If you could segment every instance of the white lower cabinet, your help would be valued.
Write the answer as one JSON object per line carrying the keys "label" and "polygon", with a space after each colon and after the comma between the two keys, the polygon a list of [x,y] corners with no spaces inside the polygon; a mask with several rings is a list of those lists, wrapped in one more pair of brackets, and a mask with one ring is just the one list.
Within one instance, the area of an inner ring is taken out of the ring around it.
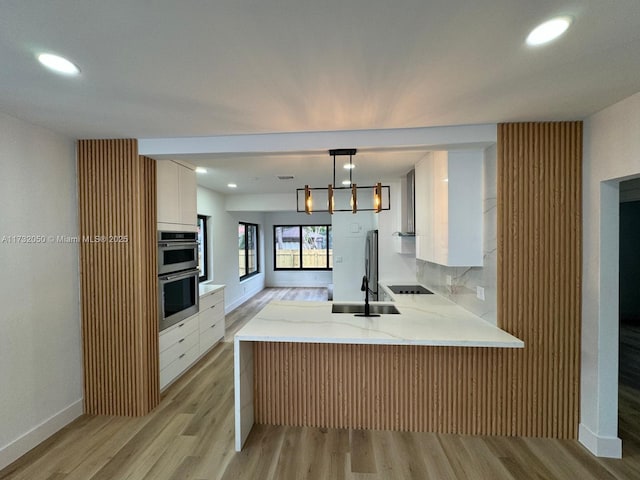
{"label": "white lower cabinet", "polygon": [[160,388],[162,389],[168,385],[190,367],[198,358],[199,354],[197,344],[190,349],[180,354],[178,358],[160,370]]}
{"label": "white lower cabinet", "polygon": [[159,348],[160,388],[162,389],[170,383],[193,363],[198,358],[199,352],[199,327],[198,316],[197,314],[161,332],[159,336]]}
{"label": "white lower cabinet", "polygon": [[199,313],[159,333],[159,351],[160,385],[161,391],[181,375],[197,360],[211,349],[216,343],[224,338],[225,331],[224,295],[223,289],[201,297]]}
{"label": "white lower cabinet", "polygon": [[219,291],[202,298],[201,297],[199,319],[200,345],[200,355],[204,354],[220,340],[224,338],[225,330],[224,298],[223,291]]}

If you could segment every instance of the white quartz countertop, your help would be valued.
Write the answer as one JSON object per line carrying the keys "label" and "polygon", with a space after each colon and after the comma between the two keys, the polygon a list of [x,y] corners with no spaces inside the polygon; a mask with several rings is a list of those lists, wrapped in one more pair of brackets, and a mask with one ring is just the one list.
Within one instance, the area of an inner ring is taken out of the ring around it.
{"label": "white quartz countertop", "polygon": [[208,284],[200,284],[199,287],[199,297],[203,297],[214,293],[225,288],[225,285],[221,284],[222,285]]}
{"label": "white quartz countertop", "polygon": [[[371,344],[485,347],[524,348],[524,343],[517,338],[476,316],[441,296],[435,295],[405,295],[401,297],[429,297],[425,298],[402,299],[393,303],[401,313],[382,315],[378,317],[356,317],[352,314],[331,314],[332,302],[280,301],[272,301],[242,328],[235,335],[235,341]],[[333,302],[338,303],[363,303],[359,302]]]}

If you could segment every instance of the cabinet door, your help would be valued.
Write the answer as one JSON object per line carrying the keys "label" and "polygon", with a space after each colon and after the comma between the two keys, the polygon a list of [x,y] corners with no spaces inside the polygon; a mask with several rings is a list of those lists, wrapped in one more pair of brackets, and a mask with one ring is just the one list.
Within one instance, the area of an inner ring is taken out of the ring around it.
{"label": "cabinet door", "polygon": [[482,230],[483,210],[482,201],[483,151],[438,151],[427,154],[416,166],[416,258],[447,266],[482,266]]}
{"label": "cabinet door", "polygon": [[455,151],[450,153],[448,162],[449,174],[448,194],[449,202],[448,212],[449,222],[448,228],[449,232],[447,265],[456,266],[483,266],[483,190],[482,183],[484,155],[483,151]]}
{"label": "cabinet door", "polygon": [[173,224],[180,223],[180,199],[179,188],[177,180],[181,166],[171,161],[157,161],[156,169],[157,187],[157,223],[168,223]]}
{"label": "cabinet door", "polygon": [[[200,356],[205,353],[216,343],[224,338],[225,332],[225,324],[224,301],[220,301],[209,306],[205,310],[201,310],[199,315],[200,319]],[[215,294],[205,298],[207,299],[215,300]],[[207,301],[203,301],[200,305],[207,305]]]}
{"label": "cabinet door", "polygon": [[431,187],[432,196],[430,200],[432,207],[432,222],[431,227],[433,234],[433,243],[432,262],[444,265],[448,265],[449,253],[449,179],[448,156],[447,152],[443,151],[437,151],[433,155],[431,174]]}
{"label": "cabinet door", "polygon": [[180,205],[180,224],[197,226],[197,184],[195,171],[180,165],[178,179],[179,179]]}
{"label": "cabinet door", "polygon": [[430,153],[415,166],[415,222],[416,244],[416,258],[428,261],[431,260],[433,251],[433,232],[431,226],[433,216],[432,189],[432,177],[431,173],[432,165],[432,154]]}

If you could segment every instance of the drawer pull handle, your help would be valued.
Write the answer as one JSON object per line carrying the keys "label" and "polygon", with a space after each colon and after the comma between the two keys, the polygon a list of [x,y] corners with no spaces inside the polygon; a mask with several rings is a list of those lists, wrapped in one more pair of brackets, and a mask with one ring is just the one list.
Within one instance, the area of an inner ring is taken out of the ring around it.
{"label": "drawer pull handle", "polygon": [[180,355],[179,358],[180,359],[181,359],[187,354],[184,353]]}
{"label": "drawer pull handle", "polygon": [[179,340],[178,343],[182,343],[185,339],[186,338],[183,338]]}
{"label": "drawer pull handle", "polygon": [[184,324],[185,323],[180,323],[178,326],[178,328],[181,328]]}
{"label": "drawer pull handle", "polygon": [[212,324],[210,328],[214,328],[216,325],[217,324],[213,324],[213,326]]}

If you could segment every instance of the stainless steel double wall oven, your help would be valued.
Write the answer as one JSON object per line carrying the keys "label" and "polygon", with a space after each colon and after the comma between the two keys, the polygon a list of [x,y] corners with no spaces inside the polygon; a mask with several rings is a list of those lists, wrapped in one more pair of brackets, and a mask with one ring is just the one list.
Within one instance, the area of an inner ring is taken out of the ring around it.
{"label": "stainless steel double wall oven", "polygon": [[197,232],[158,232],[159,315],[159,329],[163,330],[198,312],[199,308],[199,296],[198,287],[199,277]]}

